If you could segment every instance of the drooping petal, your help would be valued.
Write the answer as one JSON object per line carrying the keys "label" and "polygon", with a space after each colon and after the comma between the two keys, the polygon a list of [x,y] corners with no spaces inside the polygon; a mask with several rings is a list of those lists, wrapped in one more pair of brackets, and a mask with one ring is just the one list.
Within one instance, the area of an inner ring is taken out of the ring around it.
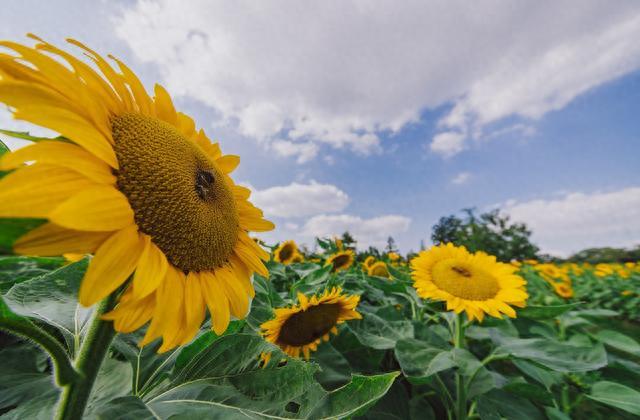
{"label": "drooping petal", "polygon": [[206,304],[211,314],[213,329],[216,334],[221,335],[227,329],[230,319],[229,304],[226,295],[220,285],[219,281],[213,273],[204,271],[200,273],[201,287]]}
{"label": "drooping petal", "polygon": [[115,233],[100,246],[91,262],[80,287],[79,300],[83,306],[91,306],[108,295],[120,286],[134,271],[138,263],[145,244],[137,230],[137,226],[132,225]]}
{"label": "drooping petal", "polygon": [[133,279],[132,291],[134,299],[139,299],[151,293],[156,290],[164,279],[168,268],[168,262],[164,253],[154,244],[149,236],[143,235],[145,243],[145,248],[141,255],[140,260]]}

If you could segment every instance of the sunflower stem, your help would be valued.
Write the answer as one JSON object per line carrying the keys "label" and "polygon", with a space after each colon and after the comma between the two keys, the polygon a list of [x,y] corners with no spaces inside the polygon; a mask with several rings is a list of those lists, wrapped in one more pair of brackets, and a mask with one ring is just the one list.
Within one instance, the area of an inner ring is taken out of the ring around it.
{"label": "sunflower stem", "polygon": [[64,387],[57,407],[56,420],[69,420],[82,418],[99,370],[115,335],[115,331],[111,321],[105,321],[101,319],[102,315],[112,309],[115,303],[117,294],[115,292],[98,304],[92,316],[88,330],[75,361],[75,368],[81,375],[80,379]]}
{"label": "sunflower stem", "polygon": [[[467,417],[467,409],[466,386],[462,375],[458,369],[455,376],[456,388],[456,418],[459,420],[465,420]],[[465,348],[464,334],[465,328],[463,316],[462,314],[457,314],[455,321],[454,348],[461,349]]]}

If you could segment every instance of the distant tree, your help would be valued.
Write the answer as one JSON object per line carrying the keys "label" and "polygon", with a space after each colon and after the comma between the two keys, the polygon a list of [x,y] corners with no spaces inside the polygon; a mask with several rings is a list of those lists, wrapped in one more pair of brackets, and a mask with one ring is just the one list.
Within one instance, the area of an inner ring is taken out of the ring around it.
{"label": "distant tree", "polygon": [[524,223],[512,223],[507,215],[501,214],[498,209],[475,216],[474,209],[464,209],[462,217],[452,215],[441,218],[437,224],[433,227],[431,239],[435,244],[448,243],[465,246],[470,252],[482,251],[495,256],[500,261],[507,262],[514,259],[520,260],[536,258],[539,248],[530,241],[531,232]]}
{"label": "distant tree", "polygon": [[569,257],[567,261],[579,263],[590,263],[594,264],[601,263],[610,263],[617,262],[621,263],[628,262],[635,262],[640,261],[640,245],[630,249],[608,247],[596,248],[591,248],[583,250]]}
{"label": "distant tree", "polygon": [[398,250],[394,239],[392,238],[394,237],[389,236],[387,240],[387,246],[386,244],[385,250],[387,253],[392,252],[397,252]]}
{"label": "distant tree", "polygon": [[341,239],[343,244],[344,248],[355,248],[357,242],[353,236],[347,231],[345,231],[342,235]]}

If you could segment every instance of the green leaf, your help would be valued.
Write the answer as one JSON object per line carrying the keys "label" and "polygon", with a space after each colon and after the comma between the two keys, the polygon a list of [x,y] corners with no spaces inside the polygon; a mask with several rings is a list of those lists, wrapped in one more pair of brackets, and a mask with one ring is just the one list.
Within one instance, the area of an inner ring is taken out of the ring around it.
{"label": "green leaf", "polygon": [[221,337],[239,332],[245,325],[245,320],[235,320],[230,322],[229,326],[221,336],[219,336],[214,332],[209,330],[205,332],[180,351],[176,360],[176,368],[183,368],[195,355],[204,350],[214,342]]}
{"label": "green leaf", "polygon": [[15,218],[0,218],[0,254],[13,254],[13,246],[16,240],[28,232],[45,223],[45,220],[41,219]]}
{"label": "green leaf", "polygon": [[524,308],[518,310],[518,317],[523,317],[533,319],[549,319],[554,318],[567,312],[581,305],[579,301],[578,303],[574,303],[562,305],[536,306],[528,306]]}
{"label": "green leaf", "polygon": [[544,417],[536,407],[530,402],[525,399],[506,392],[501,390],[495,389],[479,397],[477,401],[478,412],[482,420],[498,420],[502,418],[511,419],[524,419],[531,420],[544,419]]}
{"label": "green leaf", "polygon": [[149,409],[142,400],[134,396],[127,396],[114,399],[98,408],[95,411],[96,416],[101,419],[118,420],[138,420],[157,419],[153,412],[149,410]]}
{"label": "green leaf", "polygon": [[434,374],[456,366],[451,351],[426,345],[424,341],[413,339],[406,339],[397,341],[395,349],[395,355],[405,376],[414,383],[424,383],[428,382],[428,378]]}
{"label": "green leaf", "polygon": [[77,295],[81,281],[87,268],[89,260],[85,259],[65,266],[39,277],[14,285],[4,297],[6,303],[15,313],[25,317],[34,318],[51,326],[59,331],[65,339],[69,348],[73,349],[79,339],[83,327],[91,314],[91,309],[82,307],[77,301]]}
{"label": "green leaf", "polygon": [[546,368],[540,367],[532,363],[525,360],[513,359],[512,362],[520,371],[541,384],[548,390],[554,385],[558,383],[562,380],[561,374],[551,371]]}
{"label": "green leaf", "polygon": [[[284,418],[335,418],[361,414],[387,392],[396,376],[397,372],[367,377],[354,375],[348,384],[331,392],[325,391],[313,378],[318,369],[317,365],[300,360],[287,358],[278,348],[264,341],[261,337],[245,334],[235,334],[222,337],[197,354],[183,367],[175,371],[170,381],[155,389],[142,400],[147,408],[161,418],[178,417],[240,419],[261,417]],[[264,352],[272,352],[272,361],[263,368],[259,367],[258,358]],[[138,403],[129,402],[141,409]]]}
{"label": "green leaf", "polygon": [[326,389],[334,389],[344,385],[350,381],[351,377],[351,368],[348,362],[341,353],[340,353],[329,343],[320,345],[317,351],[312,354],[312,361],[318,363],[320,370],[315,375],[316,380]]}
{"label": "green leaf", "polygon": [[0,256],[0,293],[6,293],[9,289],[13,285],[44,274],[61,267],[65,262],[64,258],[52,257],[54,258],[38,257],[10,256]]}
{"label": "green leaf", "polygon": [[5,153],[9,152],[10,150],[6,144],[0,140],[0,156],[1,156]]}
{"label": "green leaf", "polygon": [[535,401],[544,404],[553,404],[553,395],[543,388],[536,384],[528,383],[521,379],[506,384],[502,389],[531,401]]}
{"label": "green leaf", "polygon": [[545,411],[545,413],[547,416],[549,420],[572,420],[569,416],[558,409],[553,407],[544,407]]}
{"label": "green leaf", "polygon": [[500,346],[495,353],[509,353],[515,357],[536,362],[553,370],[560,372],[579,372],[596,370],[607,365],[607,358],[606,353],[602,344],[586,347],[575,346],[565,343],[538,338],[529,339],[511,338],[502,338],[499,342]]}
{"label": "green leaf", "polygon": [[640,356],[640,344],[632,338],[619,332],[612,330],[602,330],[592,334],[596,339],[606,345],[621,351],[638,356]]}
{"label": "green leaf", "polygon": [[594,384],[588,397],[603,404],[618,408],[628,412],[632,414],[640,416],[640,392],[629,387],[617,383],[606,381],[602,381]]}
{"label": "green leaf", "polygon": [[402,321],[388,321],[371,313],[365,313],[362,320],[350,322],[349,328],[363,345],[376,349],[381,350],[394,348],[397,341],[399,340],[413,337],[414,331],[412,323],[408,320]]}
{"label": "green leaf", "polygon": [[[0,129],[0,133],[4,134],[10,137],[36,142],[48,140],[53,140],[57,138],[38,137],[30,135],[28,132],[21,132],[3,129]],[[8,149],[4,143],[1,145]],[[60,136],[56,139],[62,139]]]}

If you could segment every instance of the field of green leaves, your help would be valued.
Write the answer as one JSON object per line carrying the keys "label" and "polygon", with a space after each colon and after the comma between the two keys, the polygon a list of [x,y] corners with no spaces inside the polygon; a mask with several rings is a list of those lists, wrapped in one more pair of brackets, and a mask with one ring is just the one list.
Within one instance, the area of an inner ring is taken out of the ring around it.
{"label": "field of green leaves", "polygon": [[[206,321],[196,339],[185,346],[157,355],[158,342],[140,349],[136,344],[145,333],[117,334],[100,371],[84,416],[91,418],[118,419],[191,418],[285,418],[302,419],[345,418],[395,419],[465,418],[552,419],[584,418],[630,419],[640,415],[640,355],[638,311],[640,300],[640,274],[635,265],[597,267],[557,266],[529,261],[518,265],[530,295],[526,308],[517,308],[517,318],[486,318],[480,323],[447,311],[443,303],[422,299],[416,294],[407,261],[394,253],[379,256],[386,270],[370,273],[374,259],[359,253],[347,268],[325,263],[331,255],[341,251],[342,244],[320,240],[317,254],[301,254],[293,263],[268,262],[270,279],[255,275],[256,294],[246,320],[233,320],[223,336],[217,336]],[[64,359],[72,359],[86,337],[91,311],[78,305],[76,295],[89,258],[73,262],[60,258],[38,258],[8,256],[0,257],[1,325],[28,335],[30,326],[39,325],[54,342],[47,349],[52,357],[31,341],[3,333],[0,352],[0,419],[52,418],[60,392],[56,385],[68,380]],[[308,359],[290,356],[264,339],[262,324],[274,318],[274,310],[298,304],[301,294],[308,298],[339,286],[344,294],[361,296],[357,308],[361,318],[343,322],[328,341],[321,340]],[[9,223],[4,224],[2,242],[11,241]],[[559,282],[570,286],[571,296],[556,289]]]}

